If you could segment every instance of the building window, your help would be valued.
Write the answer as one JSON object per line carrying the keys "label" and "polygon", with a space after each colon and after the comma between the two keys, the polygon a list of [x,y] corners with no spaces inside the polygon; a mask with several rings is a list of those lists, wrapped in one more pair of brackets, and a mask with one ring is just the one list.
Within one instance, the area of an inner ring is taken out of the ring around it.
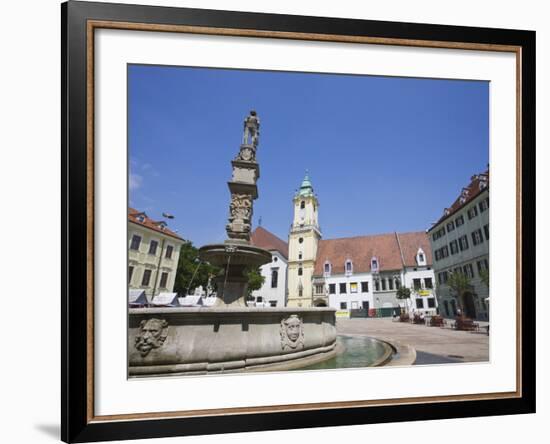
{"label": "building window", "polygon": [[322,284],[316,284],[315,286],[315,290],[316,294],[324,294],[324,285]]}
{"label": "building window", "polygon": [[433,285],[432,278],[424,278],[424,282],[425,288],[432,289],[433,287]]}
{"label": "building window", "polygon": [[303,288],[299,288],[298,293],[298,294],[301,298],[303,295]]}
{"label": "building window", "polygon": [[477,206],[473,206],[467,211],[468,217],[469,221],[478,215]]}
{"label": "building window", "polygon": [[489,238],[489,226],[487,223],[486,226],[485,224],[483,228],[484,230],[485,238],[488,242]]}
{"label": "building window", "polygon": [[161,278],[159,287],[162,288],[167,288],[168,273],[167,272],[163,272],[161,275]]}
{"label": "building window", "polygon": [[464,218],[462,214],[455,219],[455,223],[456,227],[460,226],[464,224]]}
{"label": "building window", "polygon": [[324,272],[325,276],[330,276],[331,272],[331,266],[330,262],[326,261],[324,265]]}
{"label": "building window", "polygon": [[387,279],[383,278],[381,280],[381,285],[382,291],[385,291],[386,289],[386,280]]}
{"label": "building window", "polygon": [[298,257],[299,260],[303,259],[302,258],[302,252],[299,252]]}
{"label": "building window", "polygon": [[336,284],[332,283],[330,284],[329,285],[329,294],[336,294]]}
{"label": "building window", "polygon": [[375,272],[378,271],[378,267],[379,267],[378,261],[376,257],[373,257],[371,260],[371,271]]}
{"label": "building window", "polygon": [[339,286],[339,292],[340,294],[344,294],[347,293],[346,284],[347,283],[340,283]]}
{"label": "building window", "polygon": [[378,279],[374,281],[375,287],[375,291],[379,291],[380,289],[380,282]]}
{"label": "building window", "polygon": [[450,248],[451,255],[457,254],[459,251],[458,244],[457,240],[454,240],[449,244]]}
{"label": "building window", "polygon": [[435,241],[439,239],[440,238],[445,235],[445,227],[441,227],[440,229],[436,231],[433,235],[433,240]]}
{"label": "building window", "polygon": [[133,235],[132,238],[130,248],[132,250],[139,250],[140,245],[142,237],[141,239],[141,237],[137,235]]}
{"label": "building window", "polygon": [[364,293],[368,293],[369,289],[368,288],[368,281],[363,281],[365,282],[361,282],[361,292]]}
{"label": "building window", "polygon": [[172,257],[173,251],[173,247],[172,245],[168,245],[166,248],[166,252],[165,256],[167,259],[171,259]]}
{"label": "building window", "polygon": [[419,309],[423,309],[424,307],[423,299],[419,298],[417,298],[416,301],[416,308]]}
{"label": "building window", "polygon": [[351,284],[350,282],[350,293],[357,293],[358,291],[358,284],[356,282],[352,282]]}
{"label": "building window", "polygon": [[472,241],[474,246],[479,244],[483,242],[483,238],[482,234],[481,229],[479,229],[471,233]]}
{"label": "building window", "polygon": [[443,271],[443,272],[438,273],[438,278],[439,284],[444,284],[447,282],[448,278],[448,273],[447,271]]}
{"label": "building window", "polygon": [[448,301],[449,300],[444,300],[444,304],[445,310],[446,315],[449,316],[450,314],[449,306]]}
{"label": "building window", "polygon": [[454,230],[455,228],[454,222],[453,221],[449,221],[451,222],[447,223],[447,232],[450,232]]}
{"label": "building window", "polygon": [[342,310],[346,310],[347,308],[347,303],[345,302],[340,302],[340,309]]}
{"label": "building window", "polygon": [[390,278],[388,280],[388,288],[389,290],[393,290],[393,280],[394,279]]}
{"label": "building window", "polygon": [[413,281],[413,288],[416,290],[420,290],[421,288],[421,279],[419,278],[414,278]]}
{"label": "building window", "polygon": [[472,278],[474,277],[474,273],[473,269],[472,264],[467,264],[463,266],[463,272],[468,278]]}
{"label": "building window", "polygon": [[134,268],[133,266],[129,266],[128,273],[128,283],[130,283],[132,279]]}
{"label": "building window", "polygon": [[300,209],[304,209],[305,207],[305,201],[301,201],[300,205]]}
{"label": "building window", "polygon": [[152,255],[156,255],[156,253],[158,246],[158,241],[155,240],[151,240],[149,248],[149,254]]}
{"label": "building window", "polygon": [[271,288],[277,288],[278,284],[278,269],[272,269],[271,276]]}
{"label": "building window", "polygon": [[271,300],[269,301],[270,307],[276,307],[277,305],[277,301],[275,300]]}
{"label": "building window", "polygon": [[428,308],[435,308],[435,298],[428,298],[427,300],[428,304]]}
{"label": "building window", "polygon": [[151,275],[151,270],[149,269],[145,269],[144,272],[142,279],[142,286],[149,286]]}
{"label": "building window", "polygon": [[303,275],[303,269],[304,268],[300,267],[298,269],[298,275],[301,276]]}
{"label": "building window", "polygon": [[353,266],[351,260],[347,260],[345,264],[345,267],[346,275],[351,275],[353,271]]}
{"label": "building window", "polygon": [[485,270],[488,270],[489,268],[488,260],[486,259],[481,260],[477,261],[477,265],[478,273],[480,273]]}
{"label": "building window", "polygon": [[467,236],[465,235],[459,238],[459,246],[461,251],[464,251],[468,249],[469,248]]}
{"label": "building window", "polygon": [[479,203],[479,208],[480,212],[482,212],[486,211],[489,207],[489,198],[487,198],[485,199]]}
{"label": "building window", "polygon": [[303,243],[303,239],[301,236],[298,240],[300,244]]}

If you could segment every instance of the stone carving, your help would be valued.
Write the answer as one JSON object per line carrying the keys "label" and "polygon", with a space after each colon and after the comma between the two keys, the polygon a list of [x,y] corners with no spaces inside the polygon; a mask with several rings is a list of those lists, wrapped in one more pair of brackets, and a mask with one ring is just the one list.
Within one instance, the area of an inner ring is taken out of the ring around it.
{"label": "stone carving", "polygon": [[281,346],[283,350],[290,349],[294,350],[299,349],[304,347],[304,336],[303,325],[302,321],[299,316],[295,314],[283,319],[281,322],[280,334],[281,338]]}
{"label": "stone carving", "polygon": [[244,123],[243,145],[251,145],[255,148],[257,147],[259,140],[259,133],[260,121],[255,110],[251,110],[249,115],[245,118]]}
{"label": "stone carving", "polygon": [[251,162],[255,162],[255,158],[256,154],[255,146],[246,145],[242,145],[240,150],[236,158],[236,160],[241,160]]}
{"label": "stone carving", "polygon": [[142,357],[147,356],[152,349],[160,348],[165,342],[167,335],[168,322],[165,320],[156,318],[152,318],[147,320],[142,320],[140,324],[140,332],[135,339],[135,347],[140,353]]}
{"label": "stone carving", "polygon": [[232,194],[230,209],[229,223],[226,228],[230,238],[243,238],[248,239],[251,228],[252,208],[252,196],[248,194]]}

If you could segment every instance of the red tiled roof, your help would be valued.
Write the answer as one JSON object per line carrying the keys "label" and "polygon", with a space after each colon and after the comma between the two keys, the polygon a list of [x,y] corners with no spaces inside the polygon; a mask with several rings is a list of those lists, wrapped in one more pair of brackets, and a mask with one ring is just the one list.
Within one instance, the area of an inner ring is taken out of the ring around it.
{"label": "red tiled roof", "polygon": [[[159,225],[161,222],[155,221],[150,218],[143,212],[141,212],[133,208],[128,208],[128,219],[129,221],[148,228],[154,231],[176,238],[183,241],[184,239],[179,236],[179,235],[168,228],[161,229]],[[145,216],[143,222],[137,219],[139,215]]]}
{"label": "red tiled roof", "polygon": [[431,250],[426,232],[401,233],[393,233],[335,239],[319,240],[314,275],[319,276],[323,274],[325,261],[330,261],[332,274],[344,274],[345,263],[349,258],[352,262],[354,273],[371,271],[371,260],[374,256],[378,259],[379,271],[398,270],[403,269],[403,259],[406,266],[415,266],[418,248],[422,248],[426,255],[427,265],[432,265]]}
{"label": "red tiled roof", "polygon": [[[462,191],[450,207],[445,209],[443,214],[438,221],[434,223],[428,231],[430,231],[446,219],[454,214],[466,205],[481,193],[489,188],[489,169],[483,173],[472,176],[469,185],[462,189]],[[482,187],[482,182],[486,183],[486,187]]]}
{"label": "red tiled roof", "polygon": [[251,237],[251,241],[252,245],[269,250],[273,250],[277,251],[282,254],[286,258],[288,258],[288,243],[283,241],[278,237],[267,230],[260,226],[255,229],[252,233]]}
{"label": "red tiled roof", "polygon": [[419,248],[423,249],[426,259],[427,266],[431,266],[433,262],[432,257],[432,253],[428,235],[424,232],[410,232],[408,233],[397,233],[398,238],[402,253],[405,266],[412,267],[417,266],[416,258]]}

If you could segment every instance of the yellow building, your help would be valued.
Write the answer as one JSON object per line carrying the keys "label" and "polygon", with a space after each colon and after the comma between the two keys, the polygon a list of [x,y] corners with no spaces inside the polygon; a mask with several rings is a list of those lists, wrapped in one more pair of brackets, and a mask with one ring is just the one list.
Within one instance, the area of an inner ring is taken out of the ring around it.
{"label": "yellow building", "polygon": [[130,208],[128,214],[128,285],[129,289],[145,290],[147,296],[153,296],[163,292],[173,292],[181,245],[186,241],[168,228],[164,221],[155,221],[151,219],[143,212]]}
{"label": "yellow building", "polygon": [[288,294],[287,307],[313,307],[312,279],[319,240],[322,236],[318,223],[318,210],[319,204],[307,172],[299,190],[293,198],[294,210],[294,217],[289,236],[288,285]]}

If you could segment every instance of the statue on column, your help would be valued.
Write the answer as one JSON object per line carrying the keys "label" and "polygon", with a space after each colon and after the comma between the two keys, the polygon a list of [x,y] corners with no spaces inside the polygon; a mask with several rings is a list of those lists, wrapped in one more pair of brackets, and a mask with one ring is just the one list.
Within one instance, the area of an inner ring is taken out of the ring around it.
{"label": "statue on column", "polygon": [[259,133],[260,121],[255,110],[251,110],[249,115],[245,118],[244,123],[243,145],[251,145],[255,148],[257,147],[259,140]]}

